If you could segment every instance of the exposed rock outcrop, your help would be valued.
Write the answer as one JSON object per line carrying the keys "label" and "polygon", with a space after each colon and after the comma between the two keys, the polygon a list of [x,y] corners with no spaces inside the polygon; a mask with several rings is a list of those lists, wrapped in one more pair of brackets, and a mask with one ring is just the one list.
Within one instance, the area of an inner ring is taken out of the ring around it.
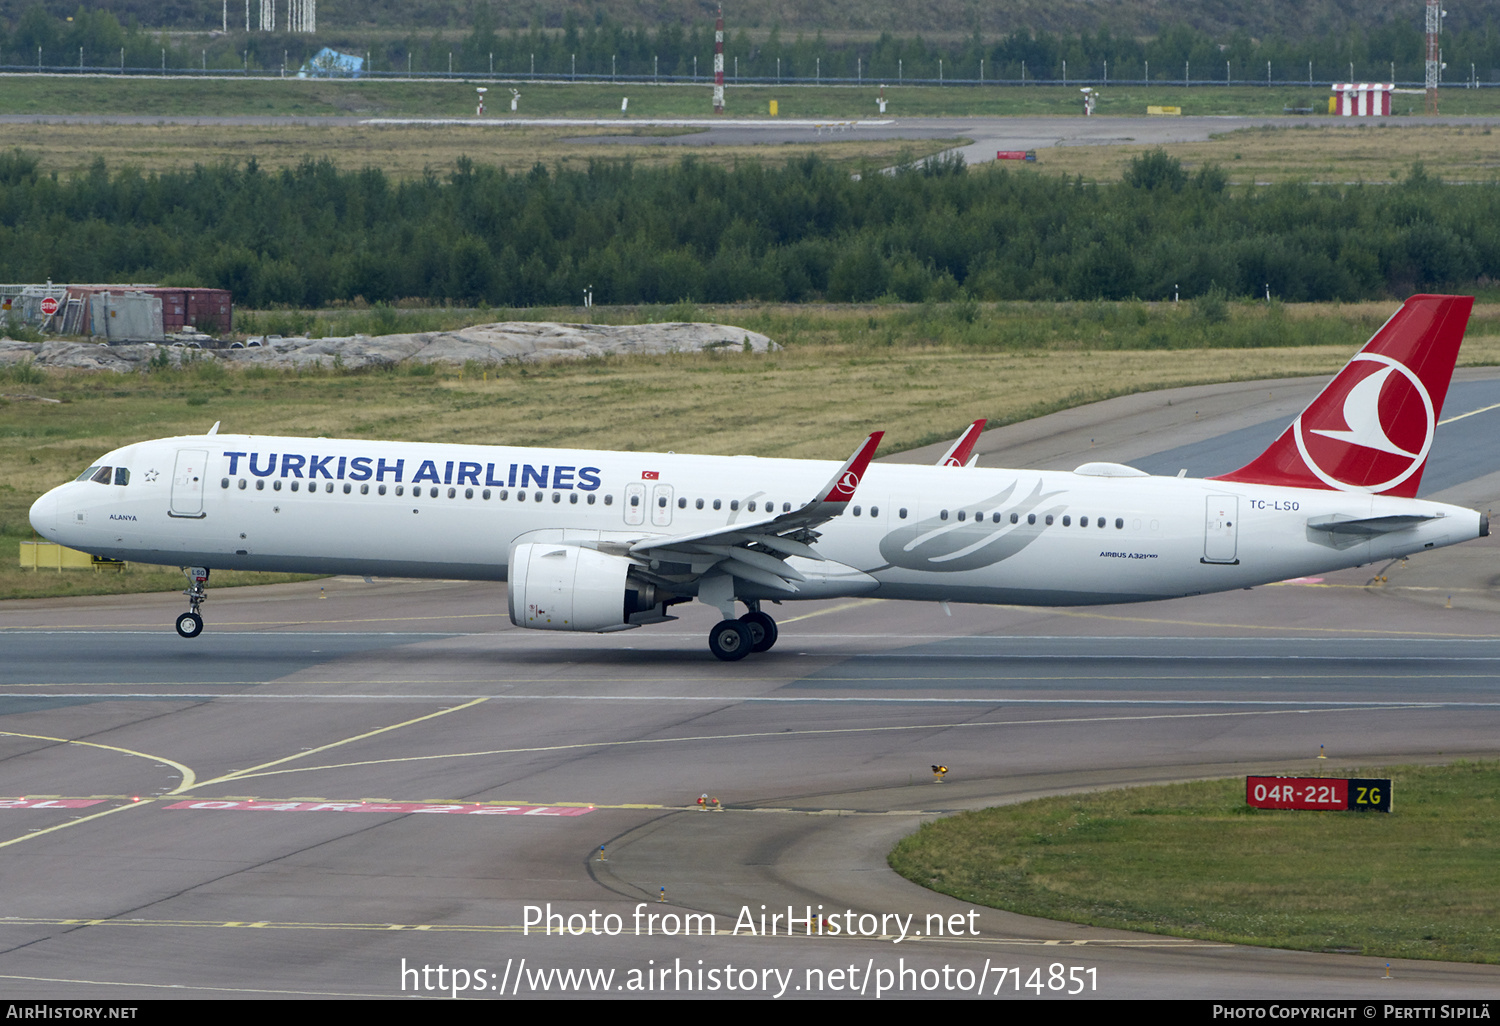
{"label": "exposed rock outcrop", "polygon": [[32,360],[37,366],[126,371],[145,366],[162,351],[173,365],[185,358],[216,358],[271,367],[294,368],[317,364],[354,369],[405,362],[462,364],[468,361],[489,364],[575,359],[613,355],[703,352],[708,350],[765,352],[779,347],[763,334],[723,324],[673,323],[617,326],[539,322],[502,322],[443,332],[310,339],[305,337],[273,338],[260,347],[200,350],[149,344],[108,345],[62,341],[31,343],[0,339],[0,366]]}

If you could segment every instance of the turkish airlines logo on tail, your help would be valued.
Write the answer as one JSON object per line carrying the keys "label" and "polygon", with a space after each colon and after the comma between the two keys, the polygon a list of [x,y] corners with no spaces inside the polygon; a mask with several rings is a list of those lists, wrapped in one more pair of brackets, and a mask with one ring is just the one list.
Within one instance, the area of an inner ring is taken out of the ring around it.
{"label": "turkish airlines logo on tail", "polygon": [[1380,493],[1399,485],[1421,469],[1432,445],[1437,420],[1430,394],[1415,373],[1394,358],[1374,353],[1360,353],[1294,424],[1294,436],[1299,453],[1310,470],[1331,489]]}
{"label": "turkish airlines logo on tail", "polygon": [[942,466],[957,467],[963,466],[962,465],[961,461],[955,457],[951,456],[944,460]]}
{"label": "turkish airlines logo on tail", "polygon": [[838,490],[848,496],[852,496],[859,484],[859,475],[851,470],[845,472],[841,478],[839,483]]}

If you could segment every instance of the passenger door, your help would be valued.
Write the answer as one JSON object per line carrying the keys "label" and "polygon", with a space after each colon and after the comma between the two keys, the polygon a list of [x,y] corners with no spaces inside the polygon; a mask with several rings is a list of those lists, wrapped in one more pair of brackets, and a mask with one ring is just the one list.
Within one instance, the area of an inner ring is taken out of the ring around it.
{"label": "passenger door", "polygon": [[178,450],[172,484],[170,512],[172,517],[201,518],[206,515],[203,510],[203,488],[208,454],[206,450]]}
{"label": "passenger door", "polygon": [[1237,551],[1238,497],[1229,495],[1211,495],[1206,498],[1205,537],[1203,563],[1238,564]]}

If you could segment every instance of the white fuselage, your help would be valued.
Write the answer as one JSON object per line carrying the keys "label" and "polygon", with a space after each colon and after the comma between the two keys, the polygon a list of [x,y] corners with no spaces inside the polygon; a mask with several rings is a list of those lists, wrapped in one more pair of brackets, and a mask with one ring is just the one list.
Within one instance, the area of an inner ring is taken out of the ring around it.
{"label": "white fuselage", "polygon": [[[32,523],[46,538],[93,554],[140,562],[214,568],[504,581],[511,547],[520,540],[632,542],[754,522],[806,503],[840,465],[822,461],[211,434],[131,444],[100,458],[99,466],[128,469],[127,485],[80,479],[47,492],[32,508]],[[807,577],[793,595],[737,584],[740,598],[818,598],[848,595],[965,602],[1064,605],[1152,600],[1240,588],[1382,560],[1472,539],[1483,534],[1480,514],[1460,507],[1356,492],[1261,486],[1208,480],[872,463],[845,513],[820,526],[815,547],[825,562],[794,556],[788,561]],[[1308,522],[1329,518],[1409,517],[1411,525],[1360,535],[1314,529]]]}

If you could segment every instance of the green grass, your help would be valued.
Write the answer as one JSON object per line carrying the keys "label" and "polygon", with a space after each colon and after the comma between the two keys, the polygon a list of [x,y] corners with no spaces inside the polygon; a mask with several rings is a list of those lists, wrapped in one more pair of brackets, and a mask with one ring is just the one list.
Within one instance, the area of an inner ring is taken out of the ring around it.
{"label": "green grass", "polygon": [[344,170],[376,168],[399,180],[441,177],[475,161],[516,174],[530,171],[536,164],[563,169],[587,168],[593,161],[629,162],[638,168],[675,165],[689,154],[702,163],[730,166],[752,159],[773,167],[816,150],[821,160],[861,173],[921,159],[969,141],[961,138],[908,140],[871,138],[857,131],[817,136],[809,130],[805,141],[703,146],[689,150],[662,143],[658,137],[701,131],[670,128],[649,129],[625,122],[597,128],[539,126],[534,123],[478,128],[468,124],[389,124],[376,127],[311,118],[297,125],[236,122],[206,125],[181,121],[148,124],[59,124],[53,119],[7,125],[6,143],[36,160],[40,171],[68,178],[88,174],[100,160],[113,169],[127,167],[150,173],[187,170],[208,164],[244,165],[253,159],[262,170],[296,168],[311,160],[326,160]]}
{"label": "green grass", "polygon": [[[1305,120],[1226,132],[1202,142],[1173,143],[1158,147],[1190,170],[1216,164],[1233,185],[1287,181],[1393,183],[1408,177],[1418,163],[1427,175],[1450,182],[1493,182],[1500,165],[1491,124],[1434,125],[1400,117],[1373,122],[1354,119],[1338,124],[1314,124]],[[1081,176],[1085,181],[1119,181],[1138,158],[1159,148],[1137,142],[1106,146],[1061,146],[1039,151],[1035,169],[1043,173]]]}
{"label": "green grass", "polygon": [[[20,537],[0,535],[0,600],[23,598],[126,594],[179,591],[186,587],[186,580],[177,568],[132,563],[119,570],[23,570],[18,567]],[[213,588],[273,584],[315,579],[315,575],[214,570],[212,578]]]}
{"label": "green grass", "polygon": [[1257,811],[1245,805],[1244,778],[1060,797],[955,816],[925,825],[892,850],[890,865],[912,881],[970,902],[1029,915],[1114,928],[1295,949],[1348,951],[1373,956],[1500,963],[1500,933],[1494,911],[1500,907],[1500,763],[1458,763],[1453,766],[1358,770],[1339,775],[1393,778],[1393,813]]}
{"label": "green grass", "polygon": [[[245,115],[399,117],[473,117],[473,83],[505,81],[502,76],[482,75],[456,81],[332,81],[250,78],[137,79],[126,77],[8,77],[0,98],[0,114],[61,114],[192,116]],[[710,84],[707,78],[698,85],[519,82],[522,117],[619,117],[620,99],[629,96],[631,118],[710,116]],[[1312,107],[1325,112],[1329,95],[1326,82],[1309,87],[1197,86],[1163,83],[1150,86],[1107,86],[1098,109],[1098,115],[1143,115],[1147,105],[1177,105],[1188,115],[1280,115],[1285,107]],[[1078,89],[1073,86],[911,86],[885,82],[889,117],[1081,114]],[[876,117],[877,81],[858,86],[736,85],[731,77],[726,86],[726,113],[736,117],[768,115],[768,100],[777,99],[780,117]],[[1500,90],[1443,90],[1439,104],[1446,115],[1500,115]],[[508,102],[493,102],[489,116],[509,117]],[[1421,97],[1401,97],[1414,112],[1421,113]]]}
{"label": "green grass", "polygon": [[[578,307],[480,308],[348,304],[320,310],[243,310],[236,313],[236,330],[242,333],[308,334],[313,337],[445,331],[491,321],[560,321],[618,325],[691,321],[727,323],[760,332],[787,346],[855,345],[900,351],[931,346],[954,346],[966,351],[1245,349],[1321,346],[1359,347],[1400,305],[1391,300],[1341,304],[1290,304],[1224,300],[1212,294],[1196,302],[1166,303],[1094,301],[1051,303],[1015,302],[983,303],[967,299],[911,304],[887,299],[865,304],[695,304],[596,306],[586,311]],[[1485,298],[1473,309],[1464,357],[1476,357],[1481,337],[1500,336],[1500,307]]]}

